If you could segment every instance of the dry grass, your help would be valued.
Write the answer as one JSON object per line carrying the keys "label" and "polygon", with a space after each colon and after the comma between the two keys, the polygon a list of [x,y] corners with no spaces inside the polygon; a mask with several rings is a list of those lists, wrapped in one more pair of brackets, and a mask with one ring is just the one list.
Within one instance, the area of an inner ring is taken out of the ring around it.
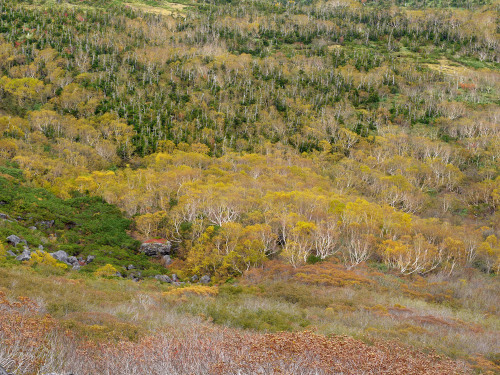
{"label": "dry grass", "polygon": [[[395,275],[377,272],[362,266],[354,273],[330,264],[316,264],[293,270],[277,263],[249,273],[239,285],[204,286],[192,285],[177,288],[150,279],[139,283],[121,279],[104,279],[69,273],[72,278],[35,272],[29,267],[0,268],[0,290],[14,298],[27,295],[35,300],[37,306],[33,311],[37,318],[50,312],[50,320],[58,329],[58,341],[67,340],[60,330],[71,332],[70,348],[80,342],[89,342],[93,345],[129,345],[133,348],[139,343],[192,334],[190,330],[211,329],[217,335],[221,332],[229,332],[260,340],[268,336],[250,332],[263,331],[271,332],[312,330],[321,337],[330,335],[343,336],[348,335],[363,342],[384,342],[394,340],[410,347],[428,350],[466,361],[484,371],[496,371],[498,347],[500,340],[500,321],[498,313],[498,279],[474,273],[461,275],[451,278],[444,275],[436,275],[424,279],[416,277],[401,278]],[[297,274],[307,275],[322,281],[297,278]],[[49,346],[44,355],[52,358],[54,354]],[[344,283],[331,282],[344,274]],[[208,369],[199,367],[199,373],[210,373]],[[325,282],[326,270],[331,270],[330,278]],[[251,329],[243,334],[238,328]],[[229,331],[219,326],[233,327]],[[174,334],[171,327],[177,327]]]}
{"label": "dry grass", "polygon": [[[219,328],[200,324],[193,326],[180,321],[174,326],[167,327],[153,335],[145,337],[138,341],[118,340],[115,344],[109,340],[105,342],[78,338],[66,331],[52,318],[40,315],[35,304],[26,298],[14,303],[5,298],[4,293],[0,293],[0,328],[3,334],[0,339],[0,363],[14,373],[31,374],[52,371],[86,374],[149,374],[153,375],[176,374],[332,374],[470,374],[470,370],[465,364],[443,358],[434,354],[426,354],[392,342],[377,342],[372,346],[345,336],[326,337],[309,332],[295,333],[262,334]],[[97,320],[102,321],[103,317],[97,316]]]}

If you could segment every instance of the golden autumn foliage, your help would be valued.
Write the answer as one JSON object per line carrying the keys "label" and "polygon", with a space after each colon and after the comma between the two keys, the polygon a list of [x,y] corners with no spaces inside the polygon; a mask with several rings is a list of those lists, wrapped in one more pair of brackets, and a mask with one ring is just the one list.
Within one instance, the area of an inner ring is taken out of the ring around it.
{"label": "golden autumn foliage", "polygon": [[65,270],[69,267],[67,265],[57,260],[48,253],[40,250],[31,253],[31,259],[27,263],[32,266],[36,266],[38,265],[61,270]]}
{"label": "golden autumn foliage", "polygon": [[97,276],[104,277],[108,277],[115,276],[118,271],[115,267],[110,264],[107,264],[103,266],[98,268],[95,272],[96,277]]}

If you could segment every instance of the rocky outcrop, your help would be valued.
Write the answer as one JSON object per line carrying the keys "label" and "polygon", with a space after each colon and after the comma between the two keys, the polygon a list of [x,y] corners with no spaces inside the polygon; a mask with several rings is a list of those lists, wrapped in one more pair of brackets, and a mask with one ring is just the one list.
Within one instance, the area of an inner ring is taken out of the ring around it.
{"label": "rocky outcrop", "polygon": [[11,235],[6,238],[7,242],[14,246],[16,246],[20,243],[28,244],[27,243],[27,241],[23,239],[16,235]]}
{"label": "rocky outcrop", "polygon": [[211,277],[209,275],[205,275],[200,278],[200,283],[205,284],[207,284],[211,282]]}
{"label": "rocky outcrop", "polygon": [[31,252],[28,250],[24,250],[21,254],[16,257],[16,260],[21,261],[27,261],[31,259]]}
{"label": "rocky outcrop", "polygon": [[156,275],[155,278],[160,281],[166,283],[172,283],[172,279],[169,276],[165,275]]}
{"label": "rocky outcrop", "polygon": [[51,253],[50,254],[53,258],[64,263],[68,263],[68,255],[65,251],[61,250],[59,250],[59,251]]}
{"label": "rocky outcrop", "polygon": [[143,253],[148,256],[161,256],[170,254],[172,245],[170,241],[166,241],[165,243],[159,242],[148,242],[141,244],[139,251]]}

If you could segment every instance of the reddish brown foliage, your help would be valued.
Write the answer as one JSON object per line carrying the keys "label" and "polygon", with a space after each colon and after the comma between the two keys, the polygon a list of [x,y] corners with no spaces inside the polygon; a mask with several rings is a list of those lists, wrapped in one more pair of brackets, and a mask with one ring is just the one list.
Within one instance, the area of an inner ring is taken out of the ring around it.
{"label": "reddish brown foliage", "polygon": [[247,281],[259,283],[264,280],[290,280],[297,281],[308,284],[331,286],[342,286],[356,284],[369,284],[371,281],[352,270],[347,270],[344,266],[330,262],[323,262],[312,265],[305,265],[300,267],[296,267],[277,261],[272,261],[264,264],[263,268],[259,269],[252,269],[246,272],[245,275]]}
{"label": "reddish brown foliage", "polygon": [[347,336],[334,336],[330,338],[309,332],[293,333],[260,334],[210,326],[179,323],[176,328],[169,328],[138,341],[100,342],[78,339],[56,329],[57,323],[48,316],[38,316],[35,304],[25,298],[21,302],[11,303],[0,293],[0,327],[2,334],[0,342],[0,363],[23,374],[54,371],[73,372],[79,374],[147,374],[151,375],[200,374],[226,375],[233,374],[359,374],[467,374],[471,371],[463,364],[436,355],[414,350],[394,342],[378,342],[371,346]]}

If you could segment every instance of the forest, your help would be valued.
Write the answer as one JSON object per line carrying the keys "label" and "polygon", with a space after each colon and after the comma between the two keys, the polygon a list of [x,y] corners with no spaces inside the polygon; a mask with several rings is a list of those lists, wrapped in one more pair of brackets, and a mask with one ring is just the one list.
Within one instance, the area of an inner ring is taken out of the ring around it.
{"label": "forest", "polygon": [[[303,373],[423,373],[414,363],[429,361],[433,373],[500,373],[500,296],[500,2],[493,0],[180,0],[176,3],[159,0],[0,0],[0,276],[0,305],[13,316],[35,322],[47,313],[58,340],[67,340],[87,354],[110,342],[109,356],[121,359],[119,345],[133,345],[122,353],[177,340],[185,355],[193,350],[181,337],[192,323],[219,335],[242,336],[242,342],[273,341],[259,356],[244,362],[245,347],[226,348],[222,337],[217,350],[235,362],[227,368],[218,356],[206,361],[214,366],[189,369],[173,362],[164,368],[153,368],[161,357],[150,358],[150,374],[185,373],[229,374],[237,367],[244,373],[294,374]],[[409,361],[400,368],[355,370],[339,359],[337,370],[315,345],[331,335],[345,335],[361,351],[377,350],[385,364],[393,345],[407,345]],[[0,318],[0,327],[12,333],[0,341],[0,365],[17,374],[42,374],[60,370],[84,374],[117,373],[110,367],[67,367],[74,360],[66,351],[59,361],[31,353],[21,360],[3,348],[20,333]],[[308,355],[310,368],[283,366],[281,340],[316,342]],[[169,262],[140,253],[140,243],[169,243]],[[49,255],[61,250],[80,262],[73,268]],[[187,319],[182,329],[159,321],[165,310],[169,320]],[[60,291],[66,284],[81,291],[78,299]],[[275,370],[264,369],[260,357],[276,359]],[[439,366],[428,349],[448,358]],[[83,295],[99,295],[86,309]],[[29,285],[30,278],[45,286],[40,290]],[[14,243],[6,238],[14,234],[26,242]],[[32,248],[31,259],[19,260]],[[25,334],[42,339],[40,331]],[[207,285],[196,281],[207,276]]]}

